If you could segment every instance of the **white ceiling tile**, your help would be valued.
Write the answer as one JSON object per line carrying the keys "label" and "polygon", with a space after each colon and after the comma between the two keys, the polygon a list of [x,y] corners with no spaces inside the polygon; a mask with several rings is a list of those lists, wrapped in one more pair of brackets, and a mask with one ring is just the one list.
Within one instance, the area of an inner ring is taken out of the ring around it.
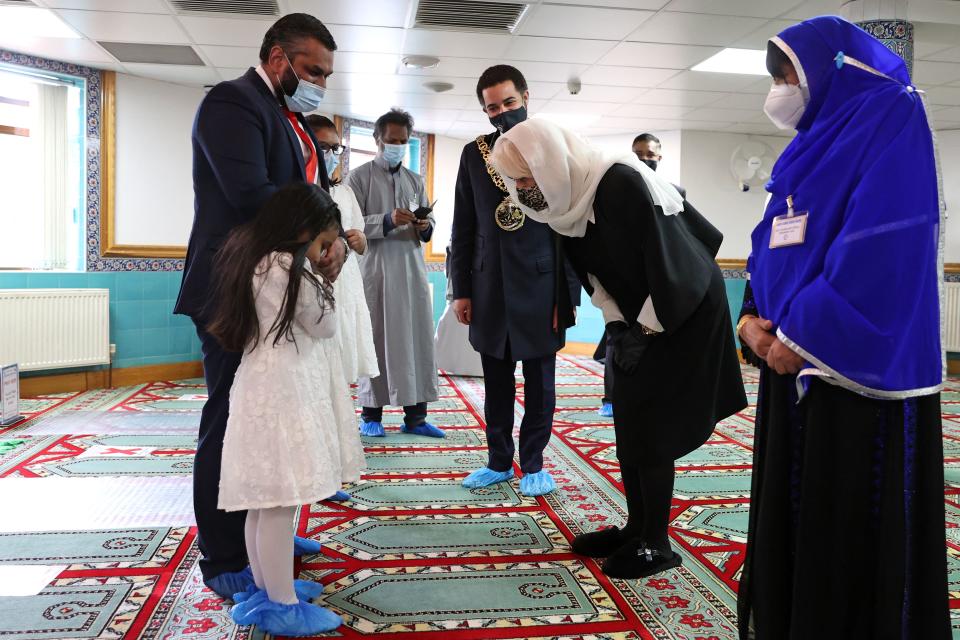
{"label": "white ceiling tile", "polygon": [[628,41],[727,46],[760,28],[767,21],[759,18],[708,15],[688,13],[662,12],[652,17],[628,37]]}
{"label": "white ceiling tile", "polygon": [[566,96],[573,99],[563,99],[555,98],[537,111],[540,113],[552,114],[591,115],[603,115],[611,113],[619,107],[616,103],[590,102],[577,100],[572,96]]}
{"label": "white ceiling tile", "polygon": [[677,90],[669,89],[651,89],[640,95],[635,101],[639,104],[684,106],[694,107],[703,106],[717,101],[727,95],[721,92]]}
{"label": "white ceiling tile", "polygon": [[471,58],[440,57],[440,62],[437,67],[430,69],[421,69],[407,68],[401,65],[398,72],[405,75],[430,76],[449,76],[469,78],[479,78],[483,71],[495,63],[491,59]]}
{"label": "white ceiling tile", "polygon": [[0,48],[27,54],[69,62],[75,62],[84,64],[97,63],[116,63],[115,59],[96,44],[86,39],[72,38],[16,37],[6,36],[0,39]]}
{"label": "white ceiling tile", "polygon": [[581,77],[582,81],[602,85],[636,87],[652,87],[656,86],[677,74],[678,70],[634,67],[604,66],[598,66],[590,67]]}
{"label": "white ceiling tile", "polygon": [[960,80],[960,63],[942,62],[936,62],[919,60],[914,63],[913,74],[913,80],[919,83],[938,85]]}
{"label": "white ceiling tile", "polygon": [[503,57],[505,52],[511,41],[511,36],[499,35],[415,29],[409,29],[407,33],[402,53],[409,54],[440,56],[453,52],[459,57],[486,58],[498,59]]}
{"label": "white ceiling tile", "polygon": [[843,4],[847,0],[806,0],[789,10],[784,12],[780,17],[787,19],[804,20],[814,17],[824,15],[839,15]]}
{"label": "white ceiling tile", "polygon": [[403,42],[404,30],[397,28],[345,25],[330,25],[338,48],[337,54],[342,52],[399,53]]}
{"label": "white ceiling tile", "polygon": [[461,110],[458,115],[457,120],[460,123],[470,123],[476,125],[490,126],[489,119],[483,111],[478,109],[476,110]]}
{"label": "white ceiling tile", "polygon": [[527,83],[531,101],[544,102],[549,100],[558,95],[568,95],[565,83],[559,83],[532,81],[528,79]]}
{"label": "white ceiling tile", "polygon": [[596,62],[610,50],[614,43],[600,40],[564,39],[565,38],[521,36],[514,39],[509,46],[505,55],[510,58],[518,60],[524,60],[592,64]]}
{"label": "white ceiling tile", "polygon": [[689,107],[684,107],[672,105],[655,105],[633,104],[618,105],[618,108],[610,114],[621,117],[627,117],[657,119],[674,119],[679,118],[693,110]]}
{"label": "white ceiling tile", "polygon": [[121,1],[115,0],[47,0],[43,3],[51,8],[75,9],[93,11],[116,11],[130,13],[154,13],[165,14],[169,13],[168,9],[163,0],[125,0]]}
{"label": "white ceiling tile", "polygon": [[926,91],[927,100],[932,104],[939,105],[953,106],[960,105],[960,87],[934,87]]}
{"label": "white ceiling tile", "polygon": [[[566,83],[570,78],[579,77],[588,69],[588,65],[569,63],[558,63],[506,60],[501,63],[514,66],[521,71],[528,83],[535,81],[540,82]],[[502,61],[490,60],[491,64],[497,64]]]}
{"label": "white ceiling tile", "polygon": [[550,4],[569,4],[585,6],[602,7],[625,8],[656,11],[664,7],[670,0],[550,0]]}
{"label": "white ceiling tile", "polygon": [[344,24],[397,27],[404,27],[410,6],[410,0],[284,0],[285,13],[303,12],[316,16],[328,25],[336,40],[337,36],[334,25]]}
{"label": "white ceiling tile", "polygon": [[610,102],[621,103],[633,101],[645,91],[643,88],[629,87],[607,86],[588,83],[582,85],[581,91],[576,97],[585,101],[602,102]]}
{"label": "white ceiling tile", "polygon": [[718,100],[714,102],[711,106],[722,108],[739,109],[751,109],[758,112],[762,111],[766,97],[765,95],[754,93],[745,93],[737,92],[727,94]]}
{"label": "white ceiling tile", "polygon": [[211,46],[197,46],[196,48],[199,52],[211,65],[216,67],[239,68],[245,69],[259,64],[259,48],[245,47]]}
{"label": "white ceiling tile", "polygon": [[653,15],[652,11],[645,11],[545,4],[533,7],[529,15],[525,17],[519,30],[520,34],[559,37],[568,37],[573,34],[581,38],[620,41]]}
{"label": "white ceiling tile", "polygon": [[733,109],[719,108],[715,106],[705,107],[690,112],[682,116],[686,119],[712,122],[713,121],[736,122],[752,122],[758,115],[756,110],[748,109]]}
{"label": "white ceiling tile", "polygon": [[180,16],[179,20],[195,44],[215,45],[259,48],[266,32],[274,22],[273,20],[218,18],[189,16]]}
{"label": "white ceiling tile", "polygon": [[217,71],[223,80],[230,80],[238,78],[245,74],[248,70],[248,67],[244,68],[230,67],[218,67]]}
{"label": "white ceiling tile", "polygon": [[[685,71],[662,83],[659,88],[673,89],[728,92],[739,91],[753,84],[757,81],[758,76],[737,74],[717,73],[693,71]],[[765,81],[769,87],[769,78]]]}
{"label": "white ceiling tile", "polygon": [[395,73],[399,65],[400,57],[395,54],[346,52],[337,51],[334,57],[334,73],[360,73],[383,74]]}
{"label": "white ceiling tile", "polygon": [[791,26],[797,24],[796,20],[771,20],[752,33],[737,41],[732,45],[737,48],[756,49],[766,49],[769,39]]}
{"label": "white ceiling tile", "polygon": [[766,18],[772,18],[792,8],[797,4],[797,0],[764,0],[760,2],[753,0],[724,0],[720,1],[714,0],[673,0],[664,9],[668,11],[686,12],[701,14],[711,14],[731,16],[748,16]]}
{"label": "white ceiling tile", "polygon": [[176,84],[195,86],[211,85],[219,82],[219,77],[215,69],[208,67],[171,65],[129,63],[124,65],[128,72],[134,75]]}
{"label": "white ceiling tile", "polygon": [[765,76],[761,77],[753,76],[756,80],[752,83],[747,85],[741,89],[742,92],[766,95],[769,93],[772,83],[771,77]]}
{"label": "white ceiling tile", "polygon": [[95,40],[118,42],[189,44],[187,35],[171,15],[64,10],[57,12],[69,25],[86,36]]}
{"label": "white ceiling tile", "polygon": [[645,66],[661,68],[686,69],[703,61],[721,50],[719,47],[638,42],[622,42],[601,59],[600,63],[606,65]]}

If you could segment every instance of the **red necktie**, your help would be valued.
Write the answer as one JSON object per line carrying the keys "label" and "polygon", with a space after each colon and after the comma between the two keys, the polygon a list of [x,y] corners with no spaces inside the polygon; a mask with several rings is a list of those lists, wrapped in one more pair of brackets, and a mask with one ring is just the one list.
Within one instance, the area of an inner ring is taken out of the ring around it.
{"label": "red necktie", "polygon": [[307,182],[314,182],[317,177],[318,160],[316,150],[310,138],[302,128],[296,116],[296,114],[284,108],[286,116],[291,123],[297,135],[311,153],[309,158],[306,162],[305,168],[306,178]]}

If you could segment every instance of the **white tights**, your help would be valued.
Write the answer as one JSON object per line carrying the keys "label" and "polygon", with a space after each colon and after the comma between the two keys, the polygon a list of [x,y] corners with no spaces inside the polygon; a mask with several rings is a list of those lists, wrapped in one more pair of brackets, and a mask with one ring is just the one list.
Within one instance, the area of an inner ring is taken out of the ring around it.
{"label": "white tights", "polygon": [[257,587],[266,590],[269,600],[283,604],[296,604],[298,600],[294,588],[292,562],[294,545],[292,531],[296,513],[296,506],[249,510],[246,514],[245,539],[247,552],[255,582]]}

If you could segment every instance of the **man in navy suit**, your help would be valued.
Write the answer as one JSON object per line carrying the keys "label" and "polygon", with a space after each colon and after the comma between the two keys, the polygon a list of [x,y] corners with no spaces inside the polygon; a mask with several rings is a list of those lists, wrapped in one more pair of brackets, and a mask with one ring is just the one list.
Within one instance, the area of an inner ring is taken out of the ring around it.
{"label": "man in navy suit", "polygon": [[[226,599],[253,584],[244,543],[245,512],[225,512],[217,509],[222,445],[227,422],[229,393],[242,353],[226,352],[205,329],[208,314],[206,306],[216,274],[213,269],[215,255],[232,229],[254,218],[263,203],[281,187],[295,181],[319,182],[324,188],[330,187],[316,138],[301,113],[317,109],[333,67],[336,43],[322,22],[307,14],[290,14],[277,21],[265,34],[260,53],[260,65],[247,71],[242,77],[216,85],[203,100],[197,112],[192,135],[195,212],[180,293],[174,312],[192,318],[201,342],[208,399],[202,411],[194,467],[194,503],[204,583]],[[328,278],[335,279],[346,257],[346,242],[334,244],[322,269]],[[301,553],[319,551],[319,543],[298,538],[296,548]]]}
{"label": "man in navy suit", "polygon": [[520,491],[529,496],[547,494],[556,487],[548,472],[543,470],[543,452],[551,434],[555,404],[555,354],[564,345],[565,329],[574,323],[573,307],[580,302],[580,282],[567,266],[558,237],[548,226],[525,218],[510,200],[500,176],[486,162],[498,136],[525,119],[529,93],[521,71],[507,65],[497,65],[484,71],[477,84],[477,97],[497,132],[479,137],[464,148],[458,174],[451,241],[450,270],[454,301],[451,308],[461,323],[469,325],[470,342],[480,354],[485,386],[485,415],[489,465],[473,472],[462,482],[467,488],[486,486],[512,478],[516,362],[522,361],[524,380],[524,415],[520,428],[519,457],[522,476]]}

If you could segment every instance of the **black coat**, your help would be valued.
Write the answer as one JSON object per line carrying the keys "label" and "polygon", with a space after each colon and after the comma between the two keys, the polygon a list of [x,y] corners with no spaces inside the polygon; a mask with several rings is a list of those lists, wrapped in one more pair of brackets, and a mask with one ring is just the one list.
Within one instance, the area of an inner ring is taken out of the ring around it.
{"label": "black coat", "polygon": [[723,236],[688,203],[678,216],[666,216],[654,205],[642,176],[630,167],[618,164],[610,168],[598,186],[594,203],[595,223],[588,225],[584,238],[567,238],[568,254],[589,291],[586,273],[593,274],[614,299],[628,322],[634,323],[648,294],[665,332],[652,339],[643,357],[639,372],[631,376],[616,367],[613,403],[618,460],[630,464],[659,463],[684,456],[707,441],[717,422],[747,407],[722,275],[714,260]]}
{"label": "black coat", "polygon": [[[196,114],[192,134],[195,211],[180,292],[174,312],[196,318],[202,315],[208,296],[213,258],[231,230],[252,219],[270,196],[288,183],[307,180],[300,142],[283,112],[278,99],[252,67],[242,77],[217,84],[203,99]],[[324,189],[330,188],[323,161],[318,163],[319,180]],[[318,142],[299,113],[298,120],[318,150]]]}
{"label": "black coat", "polygon": [[[471,344],[478,352],[500,358],[504,357],[508,340],[511,358],[517,361],[552,355],[564,345],[565,329],[573,324],[572,306],[580,303],[580,282],[563,257],[562,242],[547,225],[527,219],[517,231],[505,231],[496,224],[494,212],[506,195],[493,183],[477,145],[474,140],[463,149],[457,180],[449,271],[454,299],[472,298],[472,318],[469,335]],[[561,308],[561,331],[552,330],[553,309],[556,304]],[[485,137],[492,149],[495,133]]]}

